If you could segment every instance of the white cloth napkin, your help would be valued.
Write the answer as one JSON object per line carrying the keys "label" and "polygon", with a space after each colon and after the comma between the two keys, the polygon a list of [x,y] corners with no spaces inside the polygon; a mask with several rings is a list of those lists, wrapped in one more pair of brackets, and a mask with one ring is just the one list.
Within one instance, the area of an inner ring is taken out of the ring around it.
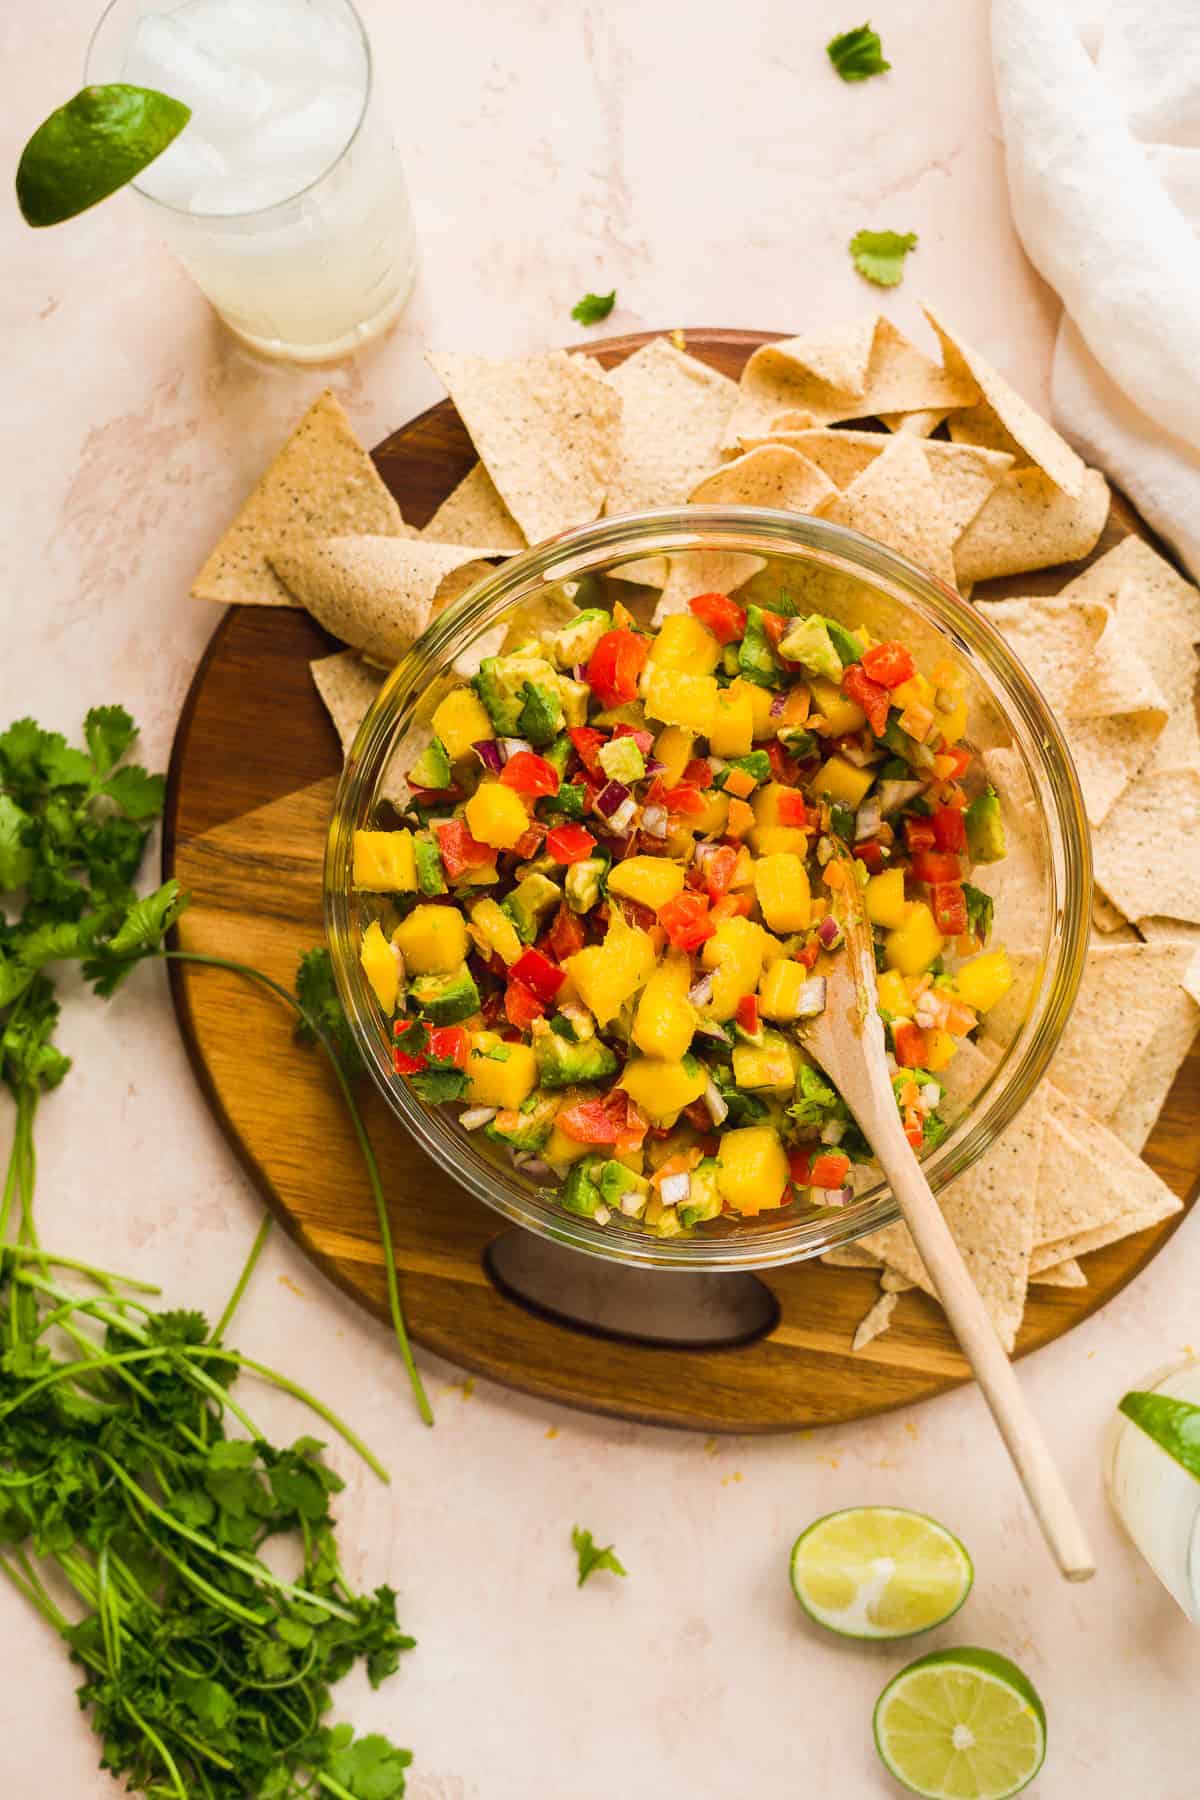
{"label": "white cloth napkin", "polygon": [[993,0],[993,52],[1014,220],[1029,257],[1064,302],[1052,374],[1052,407],[1057,425],[1088,460],[1104,469],[1200,578],[1200,0],[1110,0],[1083,31],[1058,0]]}

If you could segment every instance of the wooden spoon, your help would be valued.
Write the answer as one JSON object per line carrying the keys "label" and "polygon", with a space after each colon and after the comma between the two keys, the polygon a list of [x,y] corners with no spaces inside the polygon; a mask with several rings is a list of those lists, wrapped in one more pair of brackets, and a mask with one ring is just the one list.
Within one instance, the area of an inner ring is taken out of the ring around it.
{"label": "wooden spoon", "polygon": [[847,880],[834,899],[845,937],[843,947],[821,958],[816,972],[826,979],[825,1011],[800,1026],[804,1046],[837,1087],[881,1165],[952,1328],[990,1408],[1046,1540],[1065,1578],[1074,1581],[1088,1580],[1095,1572],[1094,1558],[1082,1526],[1040,1428],[1025,1399],[1007,1355],[913,1151],[905,1137],[886,1060],[884,1030],[878,1013],[873,949],[850,859],[841,857]]}

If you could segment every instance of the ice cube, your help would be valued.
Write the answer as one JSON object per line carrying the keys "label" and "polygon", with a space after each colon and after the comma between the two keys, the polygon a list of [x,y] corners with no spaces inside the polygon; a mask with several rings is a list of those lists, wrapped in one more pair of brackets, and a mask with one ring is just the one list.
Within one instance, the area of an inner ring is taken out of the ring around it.
{"label": "ice cube", "polygon": [[227,159],[220,151],[197,133],[190,122],[163,153],[150,164],[137,180],[138,187],[155,199],[180,208],[190,209],[195,192],[200,188],[220,183],[230,173]]}
{"label": "ice cube", "polygon": [[366,61],[360,36],[338,18],[320,14],[301,0],[190,0],[182,16],[192,36],[219,57],[233,59],[267,77],[275,91],[312,93],[331,83],[363,86]]}
{"label": "ice cube", "polygon": [[122,79],[128,83],[159,89],[191,107],[195,122],[207,139],[223,139],[248,132],[267,111],[272,99],[269,83],[254,70],[212,53],[178,17],[155,14],[141,18],[127,55]]}
{"label": "ice cube", "polygon": [[282,183],[276,171],[265,174],[232,172],[219,181],[207,183],[194,191],[188,208],[193,214],[233,217],[261,212],[290,197],[295,190],[291,183]]}
{"label": "ice cube", "polygon": [[238,165],[264,173],[277,170],[286,183],[287,194],[295,194],[315,181],[332,166],[353,135],[361,116],[363,96],[350,89],[333,89],[320,94],[294,110],[278,113],[261,124],[239,150]]}

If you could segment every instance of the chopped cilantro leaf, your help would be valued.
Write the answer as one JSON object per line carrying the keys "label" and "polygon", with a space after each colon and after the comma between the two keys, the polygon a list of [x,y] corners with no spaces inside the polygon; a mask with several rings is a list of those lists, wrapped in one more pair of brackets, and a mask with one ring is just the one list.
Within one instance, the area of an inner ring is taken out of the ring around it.
{"label": "chopped cilantro leaf", "polygon": [[963,882],[963,891],[967,914],[968,930],[982,944],[986,944],[992,928],[994,905],[993,897],[968,882]]}
{"label": "chopped cilantro leaf", "polygon": [[857,82],[887,71],[893,66],[883,58],[881,39],[868,23],[835,36],[826,46],[826,52],[835,70],[844,81]]}
{"label": "chopped cilantro leaf", "polygon": [[905,256],[916,248],[918,240],[915,233],[898,234],[892,231],[873,231],[864,229],[857,232],[849,244],[850,254],[858,272],[875,285],[893,288],[902,280]]}
{"label": "chopped cilantro leaf", "polygon": [[464,1072],[455,1068],[429,1068],[413,1073],[409,1078],[411,1085],[421,1098],[431,1104],[440,1104],[462,1098],[467,1084],[467,1078]]}
{"label": "chopped cilantro leaf", "polygon": [[590,325],[600,322],[609,316],[615,304],[616,292],[615,288],[606,295],[598,295],[590,292],[585,294],[572,309],[571,316],[583,325]]}
{"label": "chopped cilantro leaf", "polygon": [[572,1545],[577,1555],[578,1567],[577,1586],[582,1587],[591,1574],[597,1570],[607,1570],[625,1578],[627,1572],[616,1556],[612,1546],[604,1547],[595,1546],[591,1531],[575,1527],[572,1532]]}

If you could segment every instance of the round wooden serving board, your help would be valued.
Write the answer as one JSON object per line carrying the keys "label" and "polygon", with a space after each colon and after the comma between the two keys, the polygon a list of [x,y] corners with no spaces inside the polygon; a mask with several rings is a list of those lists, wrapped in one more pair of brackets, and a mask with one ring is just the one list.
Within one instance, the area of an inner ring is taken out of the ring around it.
{"label": "round wooden serving board", "polygon": [[[622,1417],[711,1431],[756,1432],[843,1421],[923,1399],[965,1380],[968,1372],[939,1310],[920,1294],[906,1295],[890,1331],[858,1356],[850,1353],[850,1335],[878,1292],[874,1275],[807,1262],[763,1271],[768,1329],[751,1341],[693,1349],[680,1313],[718,1311],[732,1288],[688,1290],[686,1275],[634,1274],[641,1313],[659,1324],[657,1345],[603,1327],[628,1299],[606,1285],[622,1278],[605,1265],[514,1233],[425,1159],[364,1081],[365,1113],[385,1177],[404,1306],[415,1340],[472,1371],[544,1398]],[[291,986],[300,952],[322,941],[321,870],[325,835],[341,761],[338,743],[310,679],[308,661],[337,647],[302,611],[246,607],[230,609],[214,634],[183,709],[171,760],[163,861],[194,897],[179,929],[180,946],[245,960]],[[275,1000],[235,976],[175,964],[171,972],[179,1022],[199,1080],[226,1134],[277,1216],[324,1272],[378,1317],[387,1318],[383,1258],[370,1197],[349,1124],[319,1056],[293,1047],[291,1017]],[[475,460],[470,441],[449,400],[411,422],[380,445],[374,459],[410,522],[421,526]],[[1087,1257],[1084,1289],[1032,1289],[1019,1351],[1044,1345],[1105,1303],[1166,1243],[1177,1220]],[[1200,1117],[1200,1057],[1193,1051],[1148,1147],[1149,1160],[1179,1194],[1191,1198],[1198,1164],[1195,1121]],[[530,1308],[499,1289],[484,1263],[490,1246],[503,1237],[518,1261],[534,1250],[559,1258],[564,1301]],[[686,348],[732,377],[769,333],[692,331]],[[1142,525],[1118,500],[1097,554]],[[1008,583],[1010,592],[1055,591],[1074,570],[1056,570]],[[640,335],[585,346],[610,366],[648,340]],[[600,1329],[563,1322],[580,1293]],[[713,1276],[704,1283],[745,1283],[744,1277]]]}

